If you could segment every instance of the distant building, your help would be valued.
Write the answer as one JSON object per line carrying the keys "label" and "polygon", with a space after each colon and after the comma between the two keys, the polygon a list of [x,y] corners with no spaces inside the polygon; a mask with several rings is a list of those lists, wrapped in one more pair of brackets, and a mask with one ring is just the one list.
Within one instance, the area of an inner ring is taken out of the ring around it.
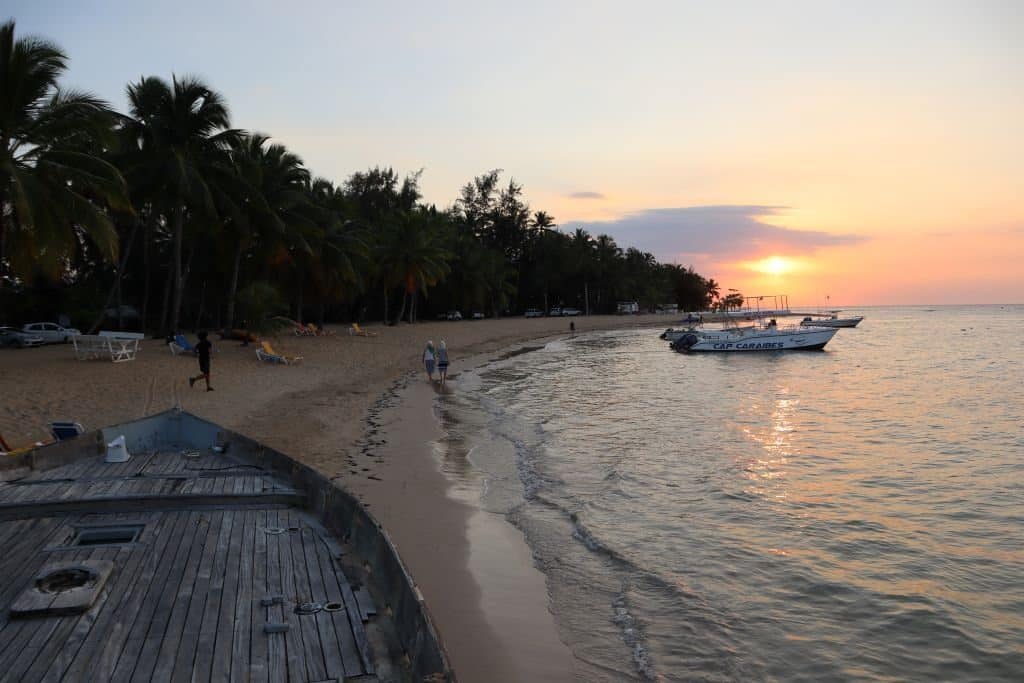
{"label": "distant building", "polygon": [[637,301],[624,301],[622,302],[618,302],[617,307],[617,314],[635,314],[639,313],[639,306]]}

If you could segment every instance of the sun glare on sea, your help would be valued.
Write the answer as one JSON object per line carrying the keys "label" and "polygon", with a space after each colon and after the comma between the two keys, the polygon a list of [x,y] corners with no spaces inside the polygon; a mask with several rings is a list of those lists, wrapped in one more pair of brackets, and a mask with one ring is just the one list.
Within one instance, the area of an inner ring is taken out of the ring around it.
{"label": "sun glare on sea", "polygon": [[751,266],[753,270],[766,274],[773,275],[784,275],[793,272],[796,268],[796,264],[789,258],[778,256],[772,256],[753,263]]}

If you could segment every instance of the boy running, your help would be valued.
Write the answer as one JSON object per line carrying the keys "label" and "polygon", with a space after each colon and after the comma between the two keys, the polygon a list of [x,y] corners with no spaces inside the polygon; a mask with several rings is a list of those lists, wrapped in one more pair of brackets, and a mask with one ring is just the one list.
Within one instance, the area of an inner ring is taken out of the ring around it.
{"label": "boy running", "polygon": [[210,384],[210,353],[213,345],[207,340],[207,332],[201,330],[198,334],[199,341],[196,346],[196,353],[198,357],[199,366],[201,374],[189,378],[189,384],[191,388],[198,379],[205,379],[207,391],[214,391]]}

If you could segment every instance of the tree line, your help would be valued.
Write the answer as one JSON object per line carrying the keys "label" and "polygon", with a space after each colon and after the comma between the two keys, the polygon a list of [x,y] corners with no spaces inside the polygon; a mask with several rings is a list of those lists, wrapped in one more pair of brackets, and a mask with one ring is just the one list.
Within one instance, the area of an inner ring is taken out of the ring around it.
{"label": "tree line", "polygon": [[469,181],[449,208],[441,209],[422,200],[419,172],[401,176],[385,166],[354,173],[340,184],[312,174],[297,155],[265,134],[233,128],[225,99],[197,77],[144,77],[127,85],[128,112],[120,113],[92,94],[59,86],[69,60],[56,44],[36,37],[16,37],[14,20],[0,26],[0,323],[49,318],[68,312],[79,326],[117,325],[164,333],[185,328],[255,326],[270,314],[315,321],[377,319],[392,323],[433,317],[450,309],[506,316],[533,307],[571,306],[597,313],[613,313],[619,300],[637,300],[645,309],[671,302],[686,310],[702,310],[719,297],[719,285],[688,267],[660,263],[648,252],[618,246],[611,236],[559,230],[549,213],[531,210],[520,185],[493,169]]}

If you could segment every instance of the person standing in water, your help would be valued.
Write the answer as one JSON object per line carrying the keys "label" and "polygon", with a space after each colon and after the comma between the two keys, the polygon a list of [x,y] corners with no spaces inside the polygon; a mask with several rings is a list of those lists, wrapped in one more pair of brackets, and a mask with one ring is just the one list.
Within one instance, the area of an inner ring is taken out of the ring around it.
{"label": "person standing in water", "polygon": [[205,379],[207,392],[214,390],[210,384],[210,353],[212,349],[212,345],[208,340],[206,331],[200,331],[198,334],[199,341],[195,347],[195,351],[198,357],[200,374],[194,377],[189,377],[189,384],[191,388],[198,379]]}
{"label": "person standing in water", "polygon": [[430,381],[433,382],[433,376],[435,364],[435,350],[432,341],[428,340],[422,359]]}
{"label": "person standing in water", "polygon": [[437,363],[440,379],[440,385],[442,389],[444,388],[449,362],[448,353],[445,340],[441,340],[437,352]]}

